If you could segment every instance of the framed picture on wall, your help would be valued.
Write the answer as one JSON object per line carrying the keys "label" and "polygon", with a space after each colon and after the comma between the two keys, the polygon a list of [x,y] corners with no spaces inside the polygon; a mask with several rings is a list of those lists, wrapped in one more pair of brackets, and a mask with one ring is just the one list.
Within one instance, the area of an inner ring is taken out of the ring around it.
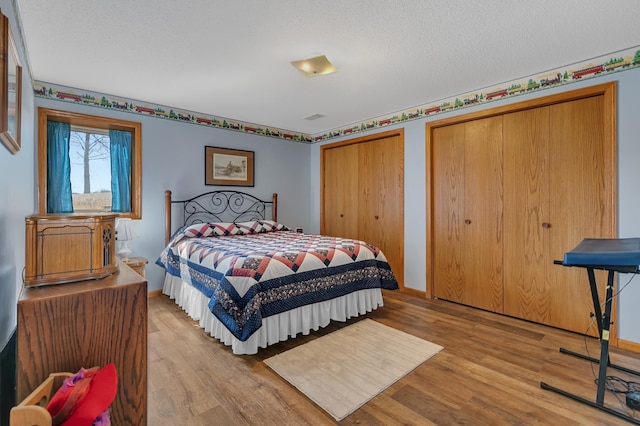
{"label": "framed picture on wall", "polygon": [[249,151],[221,148],[217,147],[205,146],[205,185],[234,186],[254,186],[254,151]]}
{"label": "framed picture on wall", "polygon": [[21,121],[21,107],[22,69],[19,63],[19,58],[15,43],[10,30],[8,17],[0,14],[0,57],[3,59],[0,63],[0,85],[1,89],[0,110],[0,140],[7,148],[11,153],[16,154],[21,148],[21,137],[20,133]]}

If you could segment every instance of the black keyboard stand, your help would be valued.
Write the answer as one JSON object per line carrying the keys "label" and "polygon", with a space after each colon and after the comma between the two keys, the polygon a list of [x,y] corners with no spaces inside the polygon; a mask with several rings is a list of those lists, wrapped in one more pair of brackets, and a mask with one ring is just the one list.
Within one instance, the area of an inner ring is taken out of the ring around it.
{"label": "black keyboard stand", "polygon": [[[555,387],[551,386],[544,382],[540,382],[540,388],[552,391],[623,419],[629,422],[640,425],[640,418],[634,418],[623,412],[611,409],[604,405],[604,400],[607,372],[607,368],[612,368],[632,374],[640,376],[640,372],[610,363],[609,354],[609,341],[615,272],[628,273],[638,273],[638,266],[575,265],[567,265],[560,261],[554,261],[555,264],[566,266],[577,266],[586,268],[588,275],[594,308],[594,312],[597,322],[601,345],[600,358],[598,359],[565,349],[560,347],[560,352],[599,364],[599,370],[595,402],[570,393]],[[594,271],[597,269],[607,270],[608,274],[605,298],[604,314],[601,310],[597,284]]]}

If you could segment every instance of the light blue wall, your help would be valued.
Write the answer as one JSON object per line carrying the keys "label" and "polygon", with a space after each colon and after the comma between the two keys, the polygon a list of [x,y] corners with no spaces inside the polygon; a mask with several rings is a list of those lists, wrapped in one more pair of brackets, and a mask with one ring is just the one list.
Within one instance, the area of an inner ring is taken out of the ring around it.
{"label": "light blue wall", "polygon": [[25,217],[34,212],[36,197],[34,190],[35,172],[34,125],[35,125],[33,88],[25,66],[25,57],[19,32],[15,30],[16,20],[11,0],[0,0],[0,8],[3,14],[9,18],[10,23],[23,67],[22,106],[22,119],[21,132],[22,148],[16,155],[12,155],[4,146],[0,144],[0,350],[4,348],[16,325],[17,299],[22,287],[22,276],[25,253]]}
{"label": "light blue wall", "polygon": [[[429,118],[389,127],[383,130],[389,130],[395,127],[404,127],[405,131],[405,236],[405,267],[404,274],[406,287],[422,291],[426,291],[426,192],[425,123],[436,120],[486,109],[616,80],[618,81],[617,103],[618,121],[618,237],[640,237],[640,193],[637,187],[640,180],[640,87],[640,68],[630,70],[516,97],[479,106],[463,109]],[[621,293],[618,301],[619,313],[619,337],[624,340],[640,343],[640,311],[637,307],[640,300],[640,276]],[[320,214],[319,165],[320,143],[311,146],[312,192],[311,209],[312,215],[313,231],[319,231]],[[620,280],[623,285],[630,277],[621,276]],[[350,138],[340,138],[325,143],[331,143]],[[585,286],[588,284],[585,272]]]}
{"label": "light blue wall", "polygon": [[[168,120],[45,99],[36,98],[36,106],[141,122],[143,143],[142,162],[142,220],[132,223],[141,238],[132,241],[131,246],[134,254],[149,259],[146,274],[150,291],[162,288],[163,269],[154,264],[164,245],[164,191],[168,189],[172,191],[174,199],[185,199],[202,192],[218,189],[238,189],[255,195],[262,199],[270,200],[273,192],[279,193],[278,221],[290,226],[308,228],[310,223],[310,202],[309,145],[222,129],[215,129]],[[220,187],[204,185],[204,145],[255,151],[255,187]]]}

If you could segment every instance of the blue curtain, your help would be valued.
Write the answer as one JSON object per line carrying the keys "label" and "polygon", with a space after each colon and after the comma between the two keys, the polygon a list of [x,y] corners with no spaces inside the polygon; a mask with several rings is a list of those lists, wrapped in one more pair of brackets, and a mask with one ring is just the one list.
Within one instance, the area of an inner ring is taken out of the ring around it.
{"label": "blue curtain", "polygon": [[66,123],[47,121],[47,213],[69,213],[73,211],[70,171],[69,142],[70,140],[70,124]]}
{"label": "blue curtain", "polygon": [[112,197],[112,206],[111,210],[114,212],[131,212],[131,167],[132,163],[131,152],[131,133],[126,131],[110,130],[109,133],[110,138]]}

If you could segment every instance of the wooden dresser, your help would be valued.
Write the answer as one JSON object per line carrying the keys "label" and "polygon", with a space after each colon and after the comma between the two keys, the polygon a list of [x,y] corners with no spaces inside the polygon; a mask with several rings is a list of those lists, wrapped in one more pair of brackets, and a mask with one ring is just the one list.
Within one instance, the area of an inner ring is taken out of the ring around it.
{"label": "wooden dresser", "polygon": [[118,262],[119,272],[103,279],[33,288],[23,288],[17,306],[17,401],[22,400],[53,372],[76,372],[82,367],[87,368],[114,363],[118,373],[118,387],[116,397],[111,407],[111,423],[115,425],[147,425],[147,281],[122,262]]}

